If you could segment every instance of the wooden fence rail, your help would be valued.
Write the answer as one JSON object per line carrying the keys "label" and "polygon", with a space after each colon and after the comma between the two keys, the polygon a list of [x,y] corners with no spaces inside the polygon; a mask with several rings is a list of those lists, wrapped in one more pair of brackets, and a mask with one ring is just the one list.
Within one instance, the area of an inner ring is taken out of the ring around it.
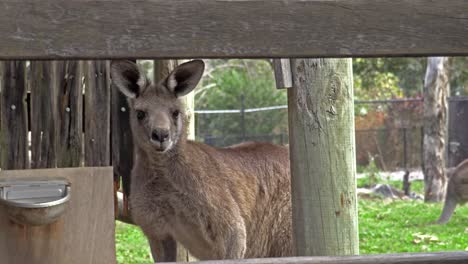
{"label": "wooden fence rail", "polygon": [[0,59],[67,59],[85,58],[89,59],[132,58],[249,57],[325,57],[423,55],[457,55],[466,54],[468,49],[468,25],[467,2],[463,0],[436,1],[432,0],[287,0],[233,0],[215,1],[183,0],[171,1],[163,0],[95,1],[73,0],[68,1],[46,0],[3,0],[0,12]]}
{"label": "wooden fence rail", "polygon": [[443,264],[467,264],[468,252],[442,252],[440,253],[410,253],[392,254],[370,255],[354,256],[324,257],[298,257],[276,258],[242,259],[244,260],[219,260],[195,262],[192,264]]}

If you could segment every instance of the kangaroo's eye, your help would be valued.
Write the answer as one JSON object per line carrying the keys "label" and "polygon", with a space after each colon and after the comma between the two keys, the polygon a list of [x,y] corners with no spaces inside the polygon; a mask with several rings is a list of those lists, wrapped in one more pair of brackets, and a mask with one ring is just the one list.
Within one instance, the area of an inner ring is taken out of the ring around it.
{"label": "kangaroo's eye", "polygon": [[174,110],[172,114],[174,119],[178,118],[180,114],[180,111],[179,110],[175,110],[175,112]]}
{"label": "kangaroo's eye", "polygon": [[139,110],[136,111],[137,119],[139,120],[143,120],[146,116],[146,112]]}

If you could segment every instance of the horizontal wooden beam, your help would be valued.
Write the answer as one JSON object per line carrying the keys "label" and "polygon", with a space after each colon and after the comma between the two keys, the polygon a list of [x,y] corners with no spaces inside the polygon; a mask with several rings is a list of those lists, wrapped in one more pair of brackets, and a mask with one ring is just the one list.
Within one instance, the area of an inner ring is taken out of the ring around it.
{"label": "horizontal wooden beam", "polygon": [[372,255],[352,256],[330,257],[299,257],[277,258],[264,258],[254,259],[232,260],[219,260],[207,261],[193,262],[193,264],[461,264],[468,263],[468,252],[441,252],[437,253],[412,253],[392,254]]}
{"label": "horizontal wooden beam", "polygon": [[468,55],[468,1],[463,0],[286,0],[67,0],[0,0],[0,59],[61,59],[94,58],[99,59],[122,58],[200,58],[233,57],[253,58],[266,57],[340,57],[381,56]]}

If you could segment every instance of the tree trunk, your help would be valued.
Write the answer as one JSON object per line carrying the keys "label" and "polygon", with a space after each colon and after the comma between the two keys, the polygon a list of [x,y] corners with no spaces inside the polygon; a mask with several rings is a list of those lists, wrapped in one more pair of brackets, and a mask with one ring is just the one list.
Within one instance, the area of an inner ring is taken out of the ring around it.
{"label": "tree trunk", "polygon": [[314,255],[312,256],[357,255],[359,250],[355,166],[354,113],[353,101],[352,68],[351,59],[292,59],[291,64],[293,87],[288,92],[289,125],[293,215],[293,233],[296,250],[295,254],[301,256]]}
{"label": "tree trunk", "polygon": [[449,80],[448,75],[449,65],[447,57],[430,57],[428,60],[424,86],[424,118],[423,169],[425,181],[425,202],[438,202],[442,200],[445,194],[447,179],[445,174],[446,160],[445,162],[446,154],[447,124],[448,108],[447,98],[449,95]]}

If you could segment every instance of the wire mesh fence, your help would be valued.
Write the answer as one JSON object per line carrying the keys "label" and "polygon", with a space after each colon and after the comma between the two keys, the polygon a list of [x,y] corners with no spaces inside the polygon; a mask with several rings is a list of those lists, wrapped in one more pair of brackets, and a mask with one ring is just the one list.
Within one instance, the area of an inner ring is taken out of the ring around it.
{"label": "wire mesh fence", "polygon": [[[377,100],[367,101],[355,101],[355,125],[356,161],[358,166],[367,166],[373,160],[379,169],[386,171],[391,171],[411,169],[418,169],[422,167],[423,139],[423,102],[422,98],[408,99]],[[268,107],[243,109],[241,102],[239,109],[223,110],[195,110],[197,140],[214,146],[223,147],[246,141],[272,142],[278,144],[288,144],[288,128],[287,109],[286,105]],[[454,166],[468,156],[463,152],[464,148],[458,146],[465,146],[468,141],[465,125],[468,117],[468,97],[458,98],[449,98],[449,125],[447,151],[449,160],[456,159],[450,166]]]}
{"label": "wire mesh fence", "polygon": [[288,131],[287,106],[275,106],[269,107],[243,109],[243,108],[231,110],[195,110],[195,116],[196,130],[195,132],[197,141],[198,140],[214,146],[223,147],[239,143],[245,141],[251,141],[270,142],[278,144],[288,144]]}

